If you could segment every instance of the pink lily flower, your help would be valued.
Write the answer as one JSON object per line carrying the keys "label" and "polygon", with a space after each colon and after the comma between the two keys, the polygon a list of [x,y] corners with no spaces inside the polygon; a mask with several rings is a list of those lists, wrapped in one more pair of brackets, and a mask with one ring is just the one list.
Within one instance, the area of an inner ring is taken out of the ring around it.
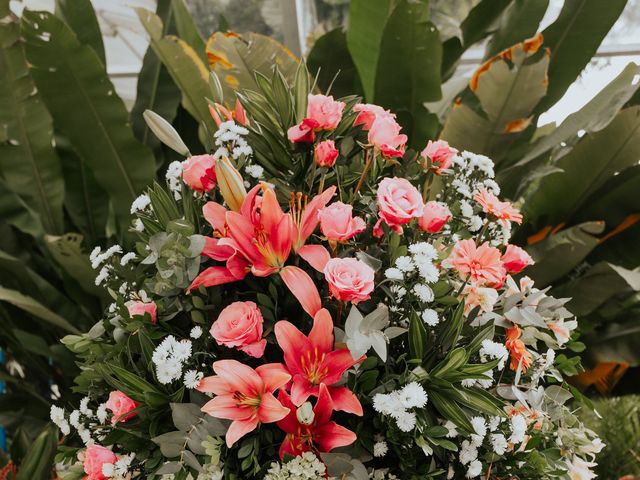
{"label": "pink lily flower", "polygon": [[298,406],[305,402],[310,396],[318,397],[321,385],[327,386],[335,409],[358,415],[363,415],[363,409],[358,399],[347,387],[334,385],[339,382],[345,371],[366,358],[354,359],[347,348],[333,350],[334,345],[333,324],[330,314],[326,309],[322,308],[315,314],[313,326],[307,338],[299,329],[288,321],[281,321],[277,322],[274,329],[277,341],[284,353],[284,358],[288,371],[292,375],[291,398],[294,404]]}
{"label": "pink lily flower", "polygon": [[201,411],[217,418],[233,420],[226,434],[226,443],[229,448],[242,437],[255,429],[262,423],[271,423],[281,420],[290,412],[289,408],[283,406],[272,393],[287,384],[291,377],[282,364],[272,363],[259,366],[255,370],[235,360],[221,360],[213,363],[213,369],[217,375],[203,378],[196,389],[202,392],[212,393],[216,396],[202,407]]}
{"label": "pink lily flower", "polygon": [[320,384],[318,398],[309,421],[304,423],[299,420],[296,407],[287,393],[283,390],[279,391],[278,399],[285,407],[289,408],[289,414],[276,424],[287,434],[281,446],[279,452],[280,458],[283,459],[285,454],[297,456],[304,452],[309,451],[329,452],[335,448],[352,444],[356,439],[355,433],[342,426],[330,420],[333,408],[333,403],[326,385]]}
{"label": "pink lily flower", "polygon": [[189,290],[202,285],[206,287],[242,280],[249,272],[258,277],[279,273],[285,283],[310,315],[314,316],[321,306],[318,291],[309,275],[298,267],[285,264],[292,250],[308,262],[314,268],[321,271],[331,255],[322,245],[304,245],[319,223],[318,211],[326,205],[335,192],[335,187],[328,188],[324,193],[313,198],[308,205],[302,205],[302,195],[292,198],[290,213],[285,214],[279,204],[273,189],[263,183],[253,188],[245,197],[239,212],[233,212],[214,202],[207,203],[203,208],[204,217],[214,228],[213,238],[208,238],[202,254],[215,260],[226,262],[225,266],[212,266],[201,272],[190,285]]}
{"label": "pink lily flower", "polygon": [[248,122],[245,111],[240,102],[236,100],[234,111],[228,110],[225,106],[215,103],[215,107],[209,104],[209,111],[218,128],[224,121],[234,120],[241,125],[246,126]]}

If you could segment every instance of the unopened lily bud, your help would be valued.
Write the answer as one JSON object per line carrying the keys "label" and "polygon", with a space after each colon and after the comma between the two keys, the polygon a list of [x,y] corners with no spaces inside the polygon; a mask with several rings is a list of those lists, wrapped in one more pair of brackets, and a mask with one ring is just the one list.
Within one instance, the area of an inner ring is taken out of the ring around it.
{"label": "unopened lily bud", "polygon": [[315,414],[312,406],[310,402],[306,402],[296,409],[296,415],[299,423],[306,425],[311,425],[315,418]]}
{"label": "unopened lily bud", "polygon": [[227,157],[222,157],[217,161],[216,168],[216,174],[219,188],[224,199],[230,209],[234,211],[239,211],[247,194],[242,177],[236,168],[235,168]]}

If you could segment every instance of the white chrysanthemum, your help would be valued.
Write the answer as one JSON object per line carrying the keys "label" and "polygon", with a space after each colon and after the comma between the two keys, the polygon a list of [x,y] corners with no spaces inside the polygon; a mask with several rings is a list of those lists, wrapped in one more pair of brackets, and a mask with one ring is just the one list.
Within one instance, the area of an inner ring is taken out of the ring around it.
{"label": "white chrysanthemum", "polygon": [[464,217],[469,218],[473,216],[473,208],[471,204],[466,200],[462,200],[461,199],[460,204],[461,213]]}
{"label": "white chrysanthemum", "polygon": [[143,232],[145,229],[143,222],[142,223],[141,219],[137,218],[134,223],[134,227],[135,231],[139,232]]}
{"label": "white chrysanthemum", "polygon": [[403,407],[396,393],[394,392],[390,394],[385,394],[379,393],[375,394],[373,398],[373,406],[374,410],[381,414],[392,415],[400,410],[403,410]]}
{"label": "white chrysanthemum", "polygon": [[461,385],[466,388],[470,388],[475,386],[476,384],[476,380],[474,379],[464,379],[461,381]]}
{"label": "white chrysanthemum", "polygon": [[414,294],[423,302],[426,303],[432,302],[434,299],[434,293],[432,289],[428,285],[422,284],[416,284],[413,289]]}
{"label": "white chrysanthemum", "polygon": [[422,319],[424,323],[432,327],[436,326],[439,322],[440,320],[437,311],[436,311],[432,309],[425,309],[422,313]]}
{"label": "white chrysanthemum", "polygon": [[262,178],[264,171],[263,167],[260,166],[255,164],[251,164],[253,165],[249,165],[245,166],[245,172],[252,177],[258,179]]}
{"label": "white chrysanthemum", "polygon": [[469,219],[468,223],[468,227],[469,231],[473,232],[477,232],[478,231],[482,228],[483,224],[483,220],[480,216],[474,215]]}
{"label": "white chrysanthemum", "polygon": [[140,212],[144,211],[151,206],[151,200],[148,194],[141,194],[132,202],[130,212],[131,214],[135,214],[136,212]]}
{"label": "white chrysanthemum", "polygon": [[385,276],[387,279],[394,280],[403,280],[404,277],[402,271],[397,268],[393,267],[392,267],[385,270]]}
{"label": "white chrysanthemum", "polygon": [[398,393],[398,397],[401,403],[404,408],[412,408],[416,407],[421,408],[427,404],[428,398],[427,394],[423,387],[418,382],[410,382],[403,387]]}
{"label": "white chrysanthemum", "polygon": [[134,453],[122,456],[116,461],[114,465],[115,469],[114,473],[116,478],[120,478],[124,479],[128,476],[131,463],[135,457]]}
{"label": "white chrysanthemum", "polygon": [[135,259],[137,255],[136,254],[135,252],[129,252],[122,256],[120,262],[121,266],[126,266],[131,260]]}
{"label": "white chrysanthemum", "polygon": [[503,418],[498,416],[494,416],[490,418],[488,425],[491,432],[495,431],[503,420]]}
{"label": "white chrysanthemum", "polygon": [[510,438],[510,442],[514,444],[520,444],[524,439],[527,425],[524,416],[519,414],[515,415],[511,418],[511,426],[512,434]]}
{"label": "white chrysanthemum", "polygon": [[485,180],[484,180],[483,184],[486,188],[487,190],[496,195],[500,195],[501,190],[498,184],[495,180],[489,179]]}
{"label": "white chrysanthemum", "polygon": [[197,388],[204,375],[203,373],[195,370],[187,370],[184,374],[183,380],[185,387],[192,390]]}
{"label": "white chrysanthemum", "polygon": [[74,428],[78,428],[80,424],[80,411],[78,410],[73,410],[69,416],[69,422]]}
{"label": "white chrysanthemum", "polygon": [[106,421],[108,417],[108,412],[105,403],[101,403],[96,410],[96,415],[100,423],[102,424],[106,423]]}
{"label": "white chrysanthemum", "polygon": [[197,325],[193,327],[190,332],[190,337],[194,339],[198,339],[202,336],[203,332],[203,328]]}
{"label": "white chrysanthemum", "polygon": [[480,416],[476,416],[471,419],[471,422],[474,432],[471,437],[473,444],[479,447],[481,445],[483,440],[486,435],[487,431],[487,426],[486,422],[484,418]]}
{"label": "white chrysanthemum", "polygon": [[459,435],[458,434],[458,433],[455,423],[449,420],[447,420],[443,426],[448,430],[448,432],[446,436],[449,438],[453,438]]}
{"label": "white chrysanthemum", "polygon": [[415,269],[415,265],[411,257],[407,256],[401,256],[396,259],[395,264],[396,268],[397,268],[401,271],[406,273],[411,272]]}
{"label": "white chrysanthemum", "polygon": [[326,471],[326,467],[323,462],[319,459],[311,452],[305,452],[285,463],[273,462],[263,480],[316,480],[321,478],[325,478]]}
{"label": "white chrysanthemum", "polygon": [[112,463],[103,463],[102,466],[102,474],[104,477],[111,478],[115,475],[115,471],[114,464]]}
{"label": "white chrysanthemum", "polygon": [[392,285],[390,289],[390,290],[395,297],[396,300],[400,300],[405,296],[407,292],[406,288],[400,285]]}
{"label": "white chrysanthemum", "polygon": [[464,440],[461,445],[459,453],[459,462],[465,465],[477,459],[478,454],[477,447],[467,440]]}
{"label": "white chrysanthemum", "polygon": [[431,260],[425,257],[416,257],[416,262],[419,274],[425,283],[436,283],[439,279],[439,271],[437,267],[433,264]]}
{"label": "white chrysanthemum", "polygon": [[480,350],[480,355],[481,361],[486,362],[486,356],[494,360],[497,359],[501,359],[497,366],[498,369],[501,370],[505,367],[505,364],[509,356],[509,352],[503,344],[495,342],[489,339],[482,340],[482,346]]}
{"label": "white chrysanthemum", "polygon": [[467,478],[475,478],[479,476],[482,472],[482,465],[480,461],[478,460],[474,460],[469,464],[468,469],[466,475]]}
{"label": "white chrysanthemum", "polygon": [[419,242],[409,246],[409,252],[414,255],[420,255],[432,260],[437,259],[438,255],[437,251],[434,246],[426,242]]}
{"label": "white chrysanthemum", "polygon": [[100,271],[96,277],[95,280],[95,286],[99,286],[108,278],[111,268],[109,265],[105,265]]}
{"label": "white chrysanthemum", "polygon": [[494,370],[490,370],[482,374],[491,378],[485,379],[478,379],[476,380],[476,384],[480,387],[485,389],[490,388],[493,384],[494,380],[493,376],[494,374]]}
{"label": "white chrysanthemum", "polygon": [[374,457],[381,457],[385,456],[388,451],[388,446],[386,442],[384,441],[379,441],[374,444],[373,449],[373,453]]}
{"label": "white chrysanthemum", "polygon": [[497,455],[503,455],[506,451],[508,447],[508,443],[506,439],[502,433],[498,433],[496,434],[491,434],[490,439],[493,450]]}
{"label": "white chrysanthemum", "polygon": [[397,425],[400,430],[404,432],[411,432],[415,428],[416,422],[416,417],[415,413],[411,412],[402,412],[395,416]]}
{"label": "white chrysanthemum", "polygon": [[90,401],[90,397],[86,396],[81,399],[79,406],[79,411],[86,416],[90,417],[93,416],[93,412],[88,408],[88,405]]}

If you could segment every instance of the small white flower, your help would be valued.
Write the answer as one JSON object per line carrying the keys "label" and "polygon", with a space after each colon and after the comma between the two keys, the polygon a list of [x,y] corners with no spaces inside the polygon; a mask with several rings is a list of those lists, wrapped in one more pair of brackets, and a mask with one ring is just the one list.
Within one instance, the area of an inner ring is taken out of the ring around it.
{"label": "small white flower", "polygon": [[524,439],[526,431],[526,420],[522,415],[518,414],[511,417],[511,426],[512,434],[510,439],[510,443],[517,444],[521,443]]}
{"label": "small white flower", "polygon": [[404,408],[411,408],[415,407],[422,408],[427,404],[428,398],[427,394],[423,387],[418,382],[410,382],[401,389],[398,393],[398,397]]}
{"label": "small white flower", "polygon": [[437,267],[429,260],[421,261],[421,257],[417,257],[416,263],[418,268],[419,276],[427,283],[436,283],[439,279],[439,272]]}
{"label": "small white flower", "polygon": [[477,447],[470,442],[466,440],[464,440],[461,445],[459,455],[459,462],[465,465],[477,459],[478,454]]}
{"label": "small white flower", "polygon": [[105,423],[108,417],[108,414],[105,403],[101,403],[98,407],[96,411],[96,415],[101,424]]}
{"label": "small white flower", "polygon": [[98,275],[96,276],[95,280],[95,284],[96,286],[100,286],[108,277],[110,272],[111,267],[109,265],[105,265],[100,271]]}
{"label": "small white flower", "polygon": [[508,443],[506,439],[502,433],[498,433],[496,434],[491,434],[490,439],[493,450],[497,455],[503,455],[506,451],[508,447]]}
{"label": "small white flower", "polygon": [[130,213],[133,214],[144,211],[151,206],[151,201],[150,197],[146,194],[142,194],[136,198],[131,205]]}
{"label": "small white flower", "polygon": [[434,299],[434,293],[432,289],[427,285],[421,284],[416,284],[413,289],[414,294],[423,302],[426,303],[432,302]]}
{"label": "small white flower", "polygon": [[409,246],[409,252],[416,256],[420,255],[425,257],[430,260],[435,260],[438,256],[437,251],[434,246],[426,242],[419,242]]}
{"label": "small white flower", "polygon": [[473,444],[479,447],[482,443],[483,440],[486,435],[487,431],[487,426],[486,422],[484,418],[479,416],[476,416],[471,419],[471,423],[473,427],[475,433],[471,435],[472,440]]}
{"label": "small white flower", "polygon": [[387,279],[394,280],[403,280],[404,277],[402,271],[397,268],[392,267],[385,270],[385,276]]}
{"label": "small white flower", "polygon": [[457,436],[458,432],[455,423],[449,420],[447,420],[443,426],[448,430],[448,432],[446,436],[449,438],[453,438]]}
{"label": "small white flower", "polygon": [[195,370],[187,370],[184,374],[183,380],[185,387],[192,390],[197,388],[204,375],[203,373]]}
{"label": "small white flower", "polygon": [[478,460],[474,460],[469,464],[468,469],[466,475],[467,478],[475,478],[479,476],[482,472],[482,465],[480,461]]}
{"label": "small white flower", "polygon": [[80,415],[80,411],[78,410],[73,410],[69,416],[69,422],[73,427],[78,428],[80,424],[79,419]]}
{"label": "small white flower", "polygon": [[396,268],[405,273],[411,272],[415,269],[415,265],[411,257],[407,256],[401,256],[396,259],[395,264]]}
{"label": "small white flower", "polygon": [[384,441],[379,441],[374,444],[373,449],[373,453],[374,457],[381,457],[385,456],[388,451],[388,446],[386,442]]}
{"label": "small white flower", "polygon": [[103,463],[102,466],[102,475],[109,478],[114,476],[115,471],[113,463]]}
{"label": "small white flower", "polygon": [[479,353],[482,362],[486,362],[486,356],[494,360],[497,359],[501,359],[497,366],[498,370],[502,370],[505,366],[505,364],[509,356],[509,352],[503,344],[495,342],[489,339],[482,340],[482,346]]}
{"label": "small white flower", "polygon": [[143,222],[142,223],[141,219],[137,218],[134,223],[134,227],[135,231],[139,232],[143,232],[145,230]]}
{"label": "small white flower", "polygon": [[198,339],[202,336],[203,332],[203,331],[202,327],[196,325],[196,326],[193,327],[190,332],[190,337],[194,339]]}
{"label": "small white flower", "polygon": [[476,215],[473,215],[469,220],[468,224],[468,228],[471,232],[475,232],[479,231],[482,227],[483,226],[483,222],[482,218]]}
{"label": "small white flower", "polygon": [[136,258],[136,253],[132,252],[129,252],[124,255],[121,258],[120,262],[121,266],[125,266],[132,260]]}
{"label": "small white flower", "polygon": [[422,319],[424,323],[432,327],[436,326],[439,322],[440,320],[438,314],[435,310],[431,309],[425,309],[422,313]]}
{"label": "small white flower", "polygon": [[400,412],[400,414],[396,416],[396,421],[399,429],[404,432],[411,432],[415,428],[416,422],[416,415],[412,412]]}
{"label": "small white flower", "polygon": [[262,178],[264,170],[261,166],[253,164],[254,165],[247,165],[245,168],[245,172],[252,177],[258,179]]}

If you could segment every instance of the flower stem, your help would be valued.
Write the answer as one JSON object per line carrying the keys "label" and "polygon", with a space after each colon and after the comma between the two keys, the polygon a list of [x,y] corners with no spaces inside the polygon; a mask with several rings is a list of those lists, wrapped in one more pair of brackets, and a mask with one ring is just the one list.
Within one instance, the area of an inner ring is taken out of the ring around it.
{"label": "flower stem", "polygon": [[364,181],[371,167],[372,160],[369,154],[369,149],[365,149],[365,161],[363,170],[359,180],[354,191],[354,195],[359,192],[359,191],[364,183]]}
{"label": "flower stem", "polygon": [[323,169],[323,171],[318,189],[317,195],[319,195],[323,192],[324,188],[326,172],[326,169]]}
{"label": "flower stem", "polygon": [[433,175],[430,170],[426,173],[426,177],[423,186],[423,190],[422,194],[423,202],[427,203],[426,202],[429,190],[433,179]]}

